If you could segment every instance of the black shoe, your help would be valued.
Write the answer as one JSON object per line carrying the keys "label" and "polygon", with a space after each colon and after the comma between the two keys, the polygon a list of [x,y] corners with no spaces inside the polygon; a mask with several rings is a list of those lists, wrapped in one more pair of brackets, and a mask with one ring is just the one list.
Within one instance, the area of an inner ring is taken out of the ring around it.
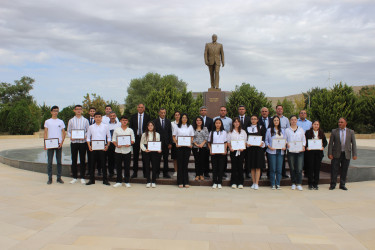
{"label": "black shoe", "polygon": [[100,170],[98,173],[98,176],[102,176],[102,172]]}
{"label": "black shoe", "polygon": [[131,176],[131,178],[134,178],[132,179],[137,178],[137,174],[135,173],[134,172]]}
{"label": "black shoe", "polygon": [[335,188],[335,186],[331,186],[330,185],[329,190],[334,190]]}
{"label": "black shoe", "polygon": [[205,179],[206,178],[210,178],[210,175],[208,174],[204,174]]}
{"label": "black shoe", "polygon": [[227,178],[227,174],[223,174],[223,178]]}
{"label": "black shoe", "polygon": [[90,181],[85,184],[87,185],[91,185],[95,184],[95,181]]}
{"label": "black shoe", "polygon": [[315,186],[314,187],[315,190],[319,190],[319,188],[317,185]]}
{"label": "black shoe", "polygon": [[344,186],[340,186],[339,188],[346,191],[349,190]]}
{"label": "black shoe", "polygon": [[113,178],[114,174],[109,174],[108,178]]}
{"label": "black shoe", "polygon": [[104,181],[103,184],[109,186],[111,184],[107,181]]}
{"label": "black shoe", "polygon": [[60,178],[58,178],[57,181],[58,183],[63,184],[64,184],[64,181]]}
{"label": "black shoe", "polygon": [[283,179],[290,178],[290,176],[286,174],[282,176]]}
{"label": "black shoe", "polygon": [[172,177],[167,173],[165,174],[163,174],[163,178],[171,179],[170,178]]}
{"label": "black shoe", "polygon": [[53,184],[52,183],[52,178],[48,180],[47,183],[49,185]]}
{"label": "black shoe", "polygon": [[309,185],[308,188],[309,190],[313,190],[313,186],[311,185]]}
{"label": "black shoe", "polygon": [[246,175],[245,177],[246,179],[250,179],[252,177],[250,175]]}

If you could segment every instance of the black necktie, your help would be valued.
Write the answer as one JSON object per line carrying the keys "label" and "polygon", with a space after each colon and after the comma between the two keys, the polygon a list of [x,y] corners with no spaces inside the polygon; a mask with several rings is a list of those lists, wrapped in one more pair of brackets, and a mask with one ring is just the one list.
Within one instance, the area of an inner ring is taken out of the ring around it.
{"label": "black necktie", "polygon": [[90,125],[93,124],[93,118],[90,118]]}
{"label": "black necktie", "polygon": [[241,116],[241,125],[245,124],[244,123],[243,120],[243,116]]}
{"label": "black necktie", "polygon": [[162,127],[164,130],[164,119],[162,119]]}

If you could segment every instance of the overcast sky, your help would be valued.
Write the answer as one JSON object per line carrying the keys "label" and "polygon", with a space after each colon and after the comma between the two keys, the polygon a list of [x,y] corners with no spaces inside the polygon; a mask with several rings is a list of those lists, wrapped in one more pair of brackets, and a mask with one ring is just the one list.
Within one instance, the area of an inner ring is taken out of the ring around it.
{"label": "overcast sky", "polygon": [[220,87],[224,90],[234,90],[234,86],[244,82],[251,83],[268,96],[281,96],[300,93],[314,87],[328,87],[336,82],[343,81],[350,85],[375,84],[375,2],[371,0],[342,0],[284,1],[280,0],[210,1],[182,1],[152,0],[146,1],[110,0],[102,1],[94,0],[34,1],[14,0],[10,1],[0,0],[0,82],[11,82],[25,75],[35,78],[35,85],[32,94],[40,104],[64,106],[81,103],[86,93],[97,93],[107,100],[111,99],[123,103],[131,79],[142,77],[147,73],[174,74],[188,83],[188,91],[206,91],[210,87],[209,74],[203,58],[205,43],[210,42],[212,33],[218,34],[218,42],[223,44],[225,57],[225,67],[220,70]]}

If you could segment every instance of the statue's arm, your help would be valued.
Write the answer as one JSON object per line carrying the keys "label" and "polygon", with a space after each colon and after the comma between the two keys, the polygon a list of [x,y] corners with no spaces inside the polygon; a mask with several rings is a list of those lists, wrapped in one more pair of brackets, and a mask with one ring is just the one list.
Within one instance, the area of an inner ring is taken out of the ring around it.
{"label": "statue's arm", "polygon": [[225,63],[224,62],[224,57],[223,44],[221,47],[221,58],[223,68]]}
{"label": "statue's arm", "polygon": [[206,43],[205,47],[204,56],[205,64],[208,65],[208,44]]}

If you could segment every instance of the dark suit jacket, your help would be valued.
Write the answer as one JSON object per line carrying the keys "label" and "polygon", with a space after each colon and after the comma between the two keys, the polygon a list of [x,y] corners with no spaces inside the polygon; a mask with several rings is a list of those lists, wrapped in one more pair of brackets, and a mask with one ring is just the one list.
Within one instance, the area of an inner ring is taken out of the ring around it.
{"label": "dark suit jacket", "polygon": [[206,116],[206,122],[204,123],[204,127],[208,127],[207,128],[209,132],[212,131],[213,123],[213,119],[209,117]]}
{"label": "dark suit jacket", "polygon": [[164,125],[164,130],[162,127],[160,121],[160,117],[159,117],[154,120],[156,132],[158,132],[160,135],[160,139],[162,143],[162,144],[166,145],[167,144],[172,144],[173,140],[172,139],[172,127],[171,122],[169,119],[165,118]]}
{"label": "dark suit jacket", "polygon": [[[137,137],[138,127],[138,122],[139,118],[138,113],[134,114],[133,114],[130,119],[130,126],[129,126],[134,132],[135,137]],[[149,114],[143,113],[143,117],[142,132],[145,132],[147,128],[147,124],[150,120]],[[139,135],[140,138],[143,135]]]}
{"label": "dark suit jacket", "polygon": [[263,121],[263,117],[260,117],[258,123],[260,125],[263,127],[265,127],[266,131],[268,129],[270,124],[271,124],[272,120],[272,118],[270,117],[268,117],[268,126],[266,129],[264,122]]}
{"label": "dark suit jacket", "polygon": [[[340,158],[341,154],[340,128],[339,130],[339,128],[332,130],[328,147],[328,155],[333,155],[334,158]],[[351,159],[351,156],[357,156],[357,152],[355,136],[354,131],[346,127],[345,153],[345,158],[349,160]]]}
{"label": "dark suit jacket", "polygon": [[[247,127],[251,125],[251,117],[250,117],[246,115],[245,115],[243,124],[241,124],[241,128],[245,130],[246,132]],[[238,116],[239,118],[241,117],[239,116]]]}
{"label": "dark suit jacket", "polygon": [[88,118],[89,125],[91,125],[95,123],[95,122],[94,118],[92,124],[91,122],[91,117]]}

